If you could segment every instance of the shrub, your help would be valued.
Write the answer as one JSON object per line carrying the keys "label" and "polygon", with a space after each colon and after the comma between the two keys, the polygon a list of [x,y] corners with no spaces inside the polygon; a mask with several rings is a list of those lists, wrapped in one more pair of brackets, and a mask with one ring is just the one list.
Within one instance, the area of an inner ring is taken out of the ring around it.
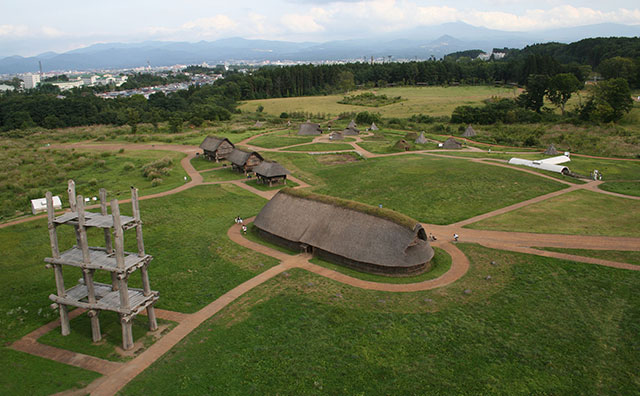
{"label": "shrub", "polygon": [[130,171],[134,169],[135,167],[135,165],[131,162],[126,162],[123,167],[124,170],[126,171]]}
{"label": "shrub", "polygon": [[286,112],[282,112],[279,117],[282,119],[285,119],[290,118],[288,113]]}
{"label": "shrub", "polygon": [[143,168],[143,175],[149,180],[153,180],[161,176],[165,176],[169,174],[171,170],[171,166],[173,163],[172,159],[168,157],[164,157],[164,158],[157,160],[145,165]]}
{"label": "shrub", "polygon": [[159,178],[154,178],[151,183],[152,187],[155,187],[163,183],[163,179]]}

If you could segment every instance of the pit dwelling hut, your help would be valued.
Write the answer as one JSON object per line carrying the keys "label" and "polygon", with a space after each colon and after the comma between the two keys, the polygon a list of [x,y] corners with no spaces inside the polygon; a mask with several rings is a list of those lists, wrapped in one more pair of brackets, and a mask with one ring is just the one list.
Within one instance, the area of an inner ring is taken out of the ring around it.
{"label": "pit dwelling hut", "polygon": [[543,154],[548,155],[552,155],[554,156],[559,154],[559,153],[552,142],[544,152]]}
{"label": "pit dwelling hut", "polygon": [[447,149],[460,149],[462,146],[462,144],[453,138],[449,138],[442,144],[442,148]]}
{"label": "pit dwelling hut", "polygon": [[253,167],[253,172],[256,174],[257,182],[263,184],[267,184],[271,187],[275,183],[279,183],[286,184],[287,175],[291,173],[281,165],[276,162],[268,161],[264,161],[254,168]]}
{"label": "pit dwelling hut", "polygon": [[399,139],[394,146],[394,149],[399,149],[405,151],[409,151],[410,149],[410,145],[406,140],[402,139]]}
{"label": "pit dwelling hut", "polygon": [[227,158],[232,164],[233,169],[242,172],[247,173],[252,171],[254,167],[258,166],[264,159],[260,154],[254,151],[250,152],[238,149],[234,149],[228,156]]}
{"label": "pit dwelling hut", "polygon": [[302,123],[299,130],[298,135],[320,135],[322,134],[322,130],[319,124],[315,123],[307,122],[306,123]]}
{"label": "pit dwelling hut", "polygon": [[380,130],[379,129],[376,125],[375,123],[372,123],[369,129],[369,130],[374,131]]}
{"label": "pit dwelling hut", "polygon": [[337,131],[333,131],[329,136],[329,140],[333,140],[331,141],[338,140],[343,140],[344,137],[342,132]]}
{"label": "pit dwelling hut", "polygon": [[370,273],[398,276],[418,274],[429,269],[434,252],[427,240],[426,232],[419,222],[396,212],[355,202],[288,188],[284,188],[267,203],[256,217],[254,224],[262,238],[290,249],[309,252],[320,258],[345,266]]}
{"label": "pit dwelling hut", "polygon": [[419,136],[415,141],[416,144],[426,144],[427,142],[427,140],[425,136],[424,137],[424,132],[421,132]]}
{"label": "pit dwelling hut", "polygon": [[226,159],[227,157],[235,148],[234,144],[226,138],[224,138],[213,136],[207,136],[201,144],[199,148],[202,148],[204,152],[204,156],[208,159],[213,161],[214,160],[217,162],[222,159]]}
{"label": "pit dwelling hut", "polygon": [[476,131],[471,127],[473,126],[469,125],[468,126],[465,131],[462,135],[462,137],[466,137],[467,138],[476,136]]}

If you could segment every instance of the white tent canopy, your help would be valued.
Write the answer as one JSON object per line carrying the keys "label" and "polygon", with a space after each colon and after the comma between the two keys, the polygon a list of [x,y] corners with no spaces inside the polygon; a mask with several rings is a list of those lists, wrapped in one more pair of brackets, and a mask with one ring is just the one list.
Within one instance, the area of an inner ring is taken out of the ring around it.
{"label": "white tent canopy", "polygon": [[[42,198],[36,199],[31,200],[31,204],[32,212],[34,215],[38,213],[47,211],[47,205],[46,198]],[[62,209],[62,205],[61,200],[59,196],[53,196],[53,205],[55,210]]]}
{"label": "white tent canopy", "polygon": [[522,165],[544,170],[550,171],[558,173],[566,174],[570,172],[568,167],[560,165],[559,164],[570,161],[569,157],[563,156],[557,156],[559,157],[554,157],[543,160],[529,160],[518,158],[511,158],[508,163],[514,165]]}

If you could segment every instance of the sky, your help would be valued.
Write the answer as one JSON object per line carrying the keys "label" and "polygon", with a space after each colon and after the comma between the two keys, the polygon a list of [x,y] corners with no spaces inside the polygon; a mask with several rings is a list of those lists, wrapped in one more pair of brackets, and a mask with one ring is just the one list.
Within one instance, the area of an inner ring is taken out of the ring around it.
{"label": "sky", "polygon": [[321,0],[266,0],[220,1],[190,0],[171,1],[161,0],[112,0],[107,2],[87,0],[66,0],[59,2],[48,0],[0,0],[0,56],[18,55],[31,56],[47,51],[63,52],[97,43],[114,42],[137,42],[149,40],[178,41],[195,41],[235,37],[254,39],[321,42],[335,40],[354,39],[400,31],[424,25],[430,26],[450,22],[460,21],[476,26],[509,31],[529,31],[605,23],[640,25],[640,2],[636,0],[581,1],[571,0],[452,0],[448,1],[410,0],[349,0],[343,1]]}

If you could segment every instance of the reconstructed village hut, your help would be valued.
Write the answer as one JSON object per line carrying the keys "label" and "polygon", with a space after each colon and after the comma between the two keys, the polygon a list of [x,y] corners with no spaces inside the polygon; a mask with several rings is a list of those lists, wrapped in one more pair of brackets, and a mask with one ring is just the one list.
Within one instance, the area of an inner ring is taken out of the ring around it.
{"label": "reconstructed village hut", "polygon": [[415,141],[416,144],[423,144],[427,143],[427,140],[425,136],[424,137],[424,132],[421,132],[419,136]]}
{"label": "reconstructed village hut", "polygon": [[371,273],[394,275],[403,275],[419,273],[429,268],[434,252],[427,240],[426,232],[417,221],[388,209],[383,209],[342,199],[285,188],[275,195],[263,208],[256,218],[254,224],[262,238],[291,249],[310,252],[317,256],[335,263]]}
{"label": "reconstructed village hut", "polygon": [[329,135],[329,139],[332,140],[343,140],[344,137],[342,132],[338,131],[334,131]]}
{"label": "reconstructed village hut", "polygon": [[553,143],[552,142],[544,152],[545,155],[558,155],[559,153],[555,147]]}
{"label": "reconstructed village hut", "polygon": [[347,128],[352,129],[356,129],[357,131],[357,125],[353,119],[352,119],[348,125]]}
{"label": "reconstructed village hut", "polygon": [[255,152],[249,152],[238,149],[234,149],[228,156],[227,159],[232,163],[233,169],[246,173],[252,171],[254,167],[258,166],[264,159],[259,153]]}
{"label": "reconstructed village hut", "polygon": [[394,149],[399,149],[405,151],[411,150],[410,149],[410,145],[406,140],[402,139],[399,139],[394,146]]}
{"label": "reconstructed village hut", "polygon": [[442,144],[442,148],[447,149],[460,149],[462,146],[462,144],[453,138],[449,138]]}
{"label": "reconstructed village hut", "polygon": [[476,136],[476,131],[471,127],[473,126],[469,125],[468,126],[465,131],[462,135],[463,137],[467,137],[467,138]]}
{"label": "reconstructed village hut", "polygon": [[256,123],[254,125],[255,128],[261,128],[263,127],[263,123],[259,121],[256,121]]}
{"label": "reconstructed village hut", "polygon": [[379,129],[376,125],[375,123],[372,123],[369,129],[369,130],[374,131],[380,130]]}
{"label": "reconstructed village hut", "polygon": [[409,132],[405,135],[404,139],[405,139],[408,141],[415,141],[418,137],[418,136],[416,132]]}
{"label": "reconstructed village hut", "polygon": [[322,134],[322,130],[320,127],[320,125],[316,123],[306,122],[307,123],[302,123],[299,130],[298,135],[318,135]]}
{"label": "reconstructed village hut", "polygon": [[203,149],[205,157],[210,160],[215,160],[216,162],[227,157],[235,148],[232,142],[225,138],[218,137],[214,136],[207,136],[199,147]]}
{"label": "reconstructed village hut", "polygon": [[276,162],[267,161],[263,161],[257,166],[252,170],[255,172],[257,179],[259,183],[268,184],[270,187],[274,183],[280,182],[285,185],[286,181],[286,176],[291,173],[282,166]]}

